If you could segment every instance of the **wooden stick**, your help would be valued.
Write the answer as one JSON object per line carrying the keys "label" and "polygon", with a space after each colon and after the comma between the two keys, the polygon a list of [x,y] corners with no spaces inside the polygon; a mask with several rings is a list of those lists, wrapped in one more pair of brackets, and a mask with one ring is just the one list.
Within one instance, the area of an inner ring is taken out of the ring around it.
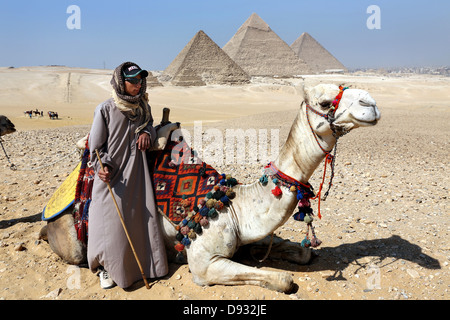
{"label": "wooden stick", "polygon": [[[136,253],[130,237],[125,224],[121,213],[111,188],[110,183],[106,182],[108,188],[118,213],[121,222],[126,235],[134,255],[139,268],[146,287],[148,289],[150,289],[150,287],[145,276],[140,262]],[[100,158],[100,156],[97,149],[95,151],[97,155],[98,160],[102,169],[104,170],[104,167]]]}

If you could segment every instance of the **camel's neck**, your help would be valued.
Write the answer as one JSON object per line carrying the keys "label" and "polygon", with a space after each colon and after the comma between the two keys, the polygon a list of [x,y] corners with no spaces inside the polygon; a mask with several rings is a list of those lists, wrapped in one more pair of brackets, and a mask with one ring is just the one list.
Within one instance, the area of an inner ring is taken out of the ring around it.
{"label": "camel's neck", "polygon": [[[283,188],[283,193],[281,197],[276,197],[271,193],[275,186],[271,179],[264,185],[258,182],[251,185],[237,187],[237,197],[238,201],[234,201],[235,211],[241,213],[236,220],[238,221],[241,241],[245,244],[259,239],[271,233],[287,221],[292,214],[298,202],[296,192],[292,192],[287,189]],[[279,171],[301,182],[306,184],[314,171],[325,157],[324,153],[318,145],[307,121],[304,105],[300,111],[292,126],[289,136],[281,150],[279,156],[274,162]],[[336,140],[332,136],[327,139],[319,140],[323,148],[328,151],[332,149]],[[252,215],[247,214],[251,211]]]}
{"label": "camel's neck", "polygon": [[[279,156],[274,163],[280,171],[301,182],[307,183],[313,173],[324,158],[326,154],[320,148],[308,123],[305,104],[302,104],[301,109],[292,126],[288,137],[280,152]],[[316,136],[324,150],[331,150],[334,146],[336,140],[333,136],[321,137]],[[310,113],[310,120],[312,116]]]}

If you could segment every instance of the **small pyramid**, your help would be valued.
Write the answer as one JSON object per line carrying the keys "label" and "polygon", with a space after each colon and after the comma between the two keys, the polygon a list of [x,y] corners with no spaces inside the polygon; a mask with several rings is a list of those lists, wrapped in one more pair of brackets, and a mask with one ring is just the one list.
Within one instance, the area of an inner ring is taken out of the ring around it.
{"label": "small pyramid", "polygon": [[195,71],[188,67],[187,68],[183,68],[178,71],[174,76],[171,81],[173,85],[178,86],[205,86],[206,84],[199,75],[197,75]]}
{"label": "small pyramid", "polygon": [[147,83],[147,87],[151,88],[152,87],[158,87],[163,86],[158,80],[152,73],[153,72],[148,71],[148,76],[146,77]]}
{"label": "small pyramid", "polygon": [[171,76],[173,80],[178,81],[179,85],[189,85],[188,79],[193,79],[193,85],[200,85],[200,82],[215,84],[237,84],[248,83],[251,77],[227,55],[215,42],[202,31],[199,31],[189,42],[165,70],[164,74]]}
{"label": "small pyramid", "polygon": [[238,30],[235,34],[223,48],[226,53],[251,76],[291,76],[310,73],[311,71],[304,61],[302,61],[290,47],[270,28],[268,24],[255,13],[253,13]]}
{"label": "small pyramid", "polygon": [[291,47],[296,54],[303,60],[306,62],[313,72],[317,73],[321,73],[327,70],[335,69],[339,69],[347,71],[346,67],[340,62],[337,59],[309,34],[305,32],[296,40],[292,43]]}

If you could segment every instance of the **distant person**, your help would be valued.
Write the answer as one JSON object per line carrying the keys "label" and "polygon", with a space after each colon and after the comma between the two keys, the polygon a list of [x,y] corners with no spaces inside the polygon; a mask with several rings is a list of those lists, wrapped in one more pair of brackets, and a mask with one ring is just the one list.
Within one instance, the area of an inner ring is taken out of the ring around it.
{"label": "distant person", "polygon": [[[101,287],[106,289],[116,285],[126,288],[142,278],[140,271],[122,226],[106,183],[109,182],[118,204],[132,242],[142,266],[146,278],[162,277],[168,273],[168,264],[154,196],[152,183],[147,161],[146,151],[154,142],[156,135],[153,125],[153,120],[146,90],[146,79],[148,72],[132,62],[125,62],[115,69],[111,80],[113,97],[97,106],[89,138],[89,147],[91,151],[91,160],[98,178],[94,180],[89,216],[88,263],[93,272],[99,271]],[[106,170],[101,169],[95,152],[97,148]]]}

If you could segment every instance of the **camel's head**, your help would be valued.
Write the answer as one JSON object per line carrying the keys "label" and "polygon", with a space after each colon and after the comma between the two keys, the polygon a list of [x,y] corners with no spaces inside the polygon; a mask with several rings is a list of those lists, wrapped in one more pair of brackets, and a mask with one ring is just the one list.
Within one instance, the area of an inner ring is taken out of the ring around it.
{"label": "camel's head", "polygon": [[15,125],[5,116],[1,115],[0,118],[0,136],[16,132]]}
{"label": "camel's head", "polygon": [[[376,124],[380,118],[380,113],[373,98],[366,91],[358,89],[348,89],[344,90],[338,105],[334,111],[333,102],[339,97],[340,89],[338,86],[331,84],[321,84],[305,90],[305,101],[316,113],[309,111],[311,124],[315,132],[319,135],[326,135],[334,130],[338,136],[356,128],[366,126],[372,126]],[[319,116],[318,113],[328,115],[329,123],[324,118]]]}

